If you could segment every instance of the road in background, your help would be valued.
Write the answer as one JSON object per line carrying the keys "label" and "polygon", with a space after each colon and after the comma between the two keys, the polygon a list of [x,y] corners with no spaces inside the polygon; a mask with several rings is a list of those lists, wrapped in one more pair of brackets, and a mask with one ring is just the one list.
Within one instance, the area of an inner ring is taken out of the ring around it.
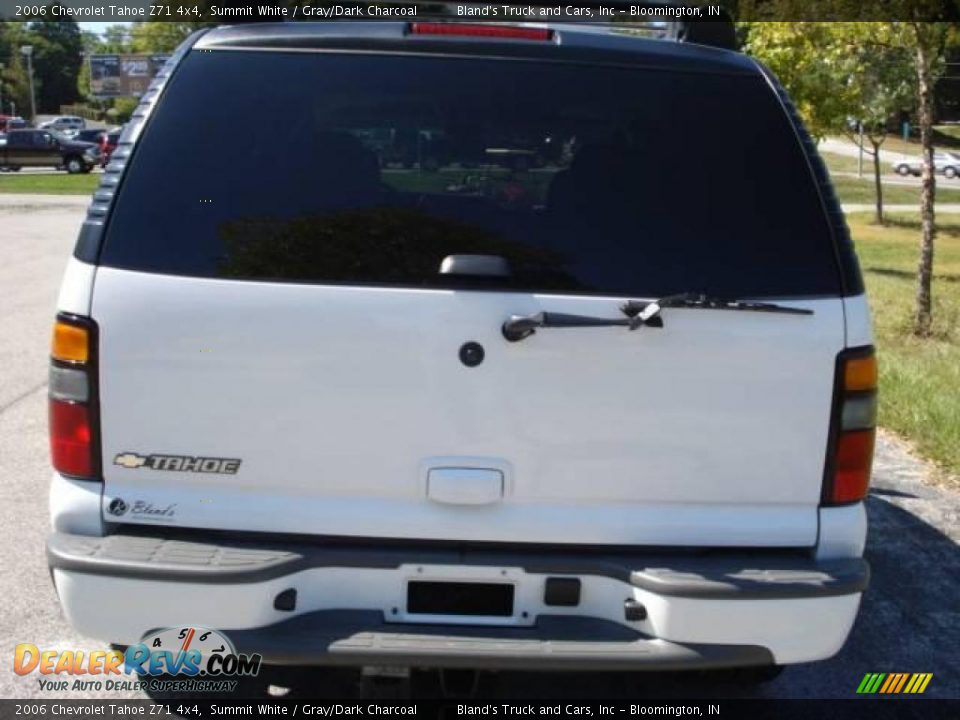
{"label": "road in background", "polygon": [[[834,137],[827,137],[818,142],[818,151],[827,152],[853,157],[858,157],[860,153],[860,147],[855,143],[845,139]],[[881,145],[880,154],[880,160],[883,167],[883,172],[887,173],[891,171],[890,165],[901,160],[913,160],[919,157],[919,151],[914,155],[906,154],[885,149]],[[864,169],[865,175],[870,174],[873,158],[867,150],[870,146],[866,143],[864,151]]]}
{"label": "road in background", "polygon": [[[960,608],[956,599],[960,598],[960,494],[929,485],[929,468],[908,454],[900,443],[884,435],[879,439],[873,491],[867,505],[871,523],[867,554],[874,577],[849,642],[835,659],[788,669],[775,681],[754,691],[711,674],[568,674],[505,673],[485,678],[482,693],[507,698],[731,697],[736,696],[853,698],[857,685],[867,672],[932,672],[934,676],[924,697],[960,698]],[[0,340],[0,492],[0,561],[5,571],[0,575],[0,697],[93,697],[93,693],[54,693],[40,691],[36,674],[19,678],[11,670],[15,644],[29,642],[47,650],[104,649],[104,642],[79,636],[61,616],[46,565],[43,548],[48,530],[47,503],[49,475],[46,417],[46,386],[49,334],[61,274],[73,245],[87,199],[80,196],[0,196],[0,287],[4,288]],[[325,684],[330,674],[313,670],[289,681],[295,695],[342,694],[342,690]],[[115,698],[135,696],[116,692]]]}

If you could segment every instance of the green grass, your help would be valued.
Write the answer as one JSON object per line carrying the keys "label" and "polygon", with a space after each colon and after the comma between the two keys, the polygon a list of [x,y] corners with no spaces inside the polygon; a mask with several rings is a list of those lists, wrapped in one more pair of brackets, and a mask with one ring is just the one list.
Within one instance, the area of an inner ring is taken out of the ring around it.
{"label": "green grass", "polygon": [[[822,151],[818,151],[831,174],[836,173],[858,173],[858,157]],[[874,169],[872,156],[865,152],[863,162],[863,178],[872,181]],[[902,179],[893,172],[888,161],[881,161],[881,178],[885,180],[892,179],[898,180]]]}
{"label": "green grass", "polygon": [[[833,174],[832,179],[833,184],[842,203],[875,203],[875,189],[872,174],[862,179],[840,176]],[[920,202],[920,188],[900,185],[883,184],[883,199],[885,204],[907,204],[919,206]],[[937,203],[960,203],[960,187],[949,187],[940,182],[937,187]]]}
{"label": "green grass", "polygon": [[953,124],[951,125],[940,125],[934,127],[934,140],[939,142],[946,147],[960,148],[960,125]]}
{"label": "green grass", "polygon": [[[881,146],[881,153],[888,152],[915,157],[920,157],[921,147],[917,126],[911,126],[912,135],[908,140],[904,140],[901,134],[888,134],[884,142]],[[934,127],[933,134],[934,147],[939,151],[960,152],[960,125],[940,125]],[[849,141],[850,137],[838,135],[838,139]],[[865,153],[865,167],[869,157]],[[857,158],[852,158],[855,162]],[[883,172],[887,172],[886,167]]]}
{"label": "green grass", "polygon": [[91,195],[99,183],[99,175],[91,174],[86,175],[48,174],[2,173],[0,177],[0,193],[49,194],[68,194]]}
{"label": "green grass", "polygon": [[[881,147],[881,151],[887,151],[909,155],[919,156],[921,151],[921,144],[919,138],[919,129],[914,125],[911,129],[911,137],[905,141],[900,134],[889,134]],[[960,127],[953,125],[940,125],[933,128],[933,139],[934,147],[938,150],[950,151],[954,152],[960,150]]]}
{"label": "green grass", "polygon": [[[858,158],[842,154],[820,151],[819,153],[824,162],[831,173],[840,172],[856,173],[858,170]],[[872,177],[873,170],[872,157],[865,153],[864,155],[863,170],[865,177]],[[882,168],[882,172],[886,172],[886,168]]]}
{"label": "green grass", "polygon": [[932,338],[919,340],[910,333],[920,232],[917,215],[894,215],[887,226],[873,226],[871,214],[853,214],[848,218],[862,266],[873,315],[880,370],[880,394],[879,423],[911,441],[920,453],[936,462],[949,473],[960,476],[960,220],[940,222],[936,241],[934,287],[934,332]]}

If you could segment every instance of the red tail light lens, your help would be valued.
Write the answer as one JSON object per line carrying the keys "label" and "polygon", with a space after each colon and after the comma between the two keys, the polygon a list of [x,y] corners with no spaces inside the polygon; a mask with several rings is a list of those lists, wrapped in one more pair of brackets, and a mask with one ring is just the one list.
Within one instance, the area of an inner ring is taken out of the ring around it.
{"label": "red tail light lens", "polygon": [[845,351],[838,358],[830,447],[824,481],[823,504],[833,505],[857,502],[864,499],[868,493],[875,441],[877,366],[873,347]]}
{"label": "red tail light lens", "polygon": [[538,41],[550,41],[553,37],[553,30],[547,29],[475,24],[454,23],[416,22],[409,25],[408,34],[452,36],[467,36],[489,38],[531,40]]}
{"label": "red tail light lens", "polygon": [[49,406],[49,422],[51,455],[53,467],[62,474],[79,477],[89,477],[94,473],[92,443],[92,431],[89,408],[82,404],[50,399]]}
{"label": "red tail light lens", "polygon": [[832,502],[837,503],[855,502],[864,498],[868,492],[875,440],[875,429],[861,431],[845,432],[840,435],[836,449],[832,496]]}
{"label": "red tail light lens", "polygon": [[57,472],[73,477],[93,479],[99,475],[98,405],[96,377],[97,326],[90,319],[73,315],[59,314],[55,323],[51,346],[51,364],[49,378],[49,431],[52,463]]}

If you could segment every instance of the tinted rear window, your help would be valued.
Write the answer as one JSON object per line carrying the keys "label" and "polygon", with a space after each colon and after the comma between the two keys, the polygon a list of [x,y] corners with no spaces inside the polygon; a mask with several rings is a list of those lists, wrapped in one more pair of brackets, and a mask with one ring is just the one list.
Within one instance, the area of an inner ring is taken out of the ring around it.
{"label": "tinted rear window", "polygon": [[437,274],[443,258],[453,254],[502,255],[513,273],[498,285],[514,289],[646,297],[688,290],[731,296],[839,294],[839,277],[823,210],[799,143],[773,92],[761,77],[498,60],[337,54],[216,51],[190,54],[177,71],[135,151],[109,224],[101,264],[176,275],[308,282],[447,287],[462,282]]}

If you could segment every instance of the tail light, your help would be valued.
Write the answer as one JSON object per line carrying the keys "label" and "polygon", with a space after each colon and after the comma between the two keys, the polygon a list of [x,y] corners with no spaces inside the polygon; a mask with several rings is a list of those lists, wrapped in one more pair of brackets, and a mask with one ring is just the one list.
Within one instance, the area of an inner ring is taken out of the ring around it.
{"label": "tail light", "polygon": [[458,23],[424,22],[415,22],[408,25],[408,34],[477,37],[499,39],[510,39],[544,41],[549,41],[553,39],[553,31],[549,29],[493,25]]}
{"label": "tail light", "polygon": [[90,479],[97,478],[100,473],[98,411],[96,384],[96,359],[97,329],[95,323],[87,318],[60,313],[57,317],[53,331],[49,377],[49,429],[52,464],[58,472],[74,477]]}
{"label": "tail light", "polygon": [[823,505],[836,505],[856,502],[865,498],[868,490],[874,450],[877,401],[877,365],[874,350],[871,346],[844,351],[838,356],[834,395],[834,406],[822,498]]}

